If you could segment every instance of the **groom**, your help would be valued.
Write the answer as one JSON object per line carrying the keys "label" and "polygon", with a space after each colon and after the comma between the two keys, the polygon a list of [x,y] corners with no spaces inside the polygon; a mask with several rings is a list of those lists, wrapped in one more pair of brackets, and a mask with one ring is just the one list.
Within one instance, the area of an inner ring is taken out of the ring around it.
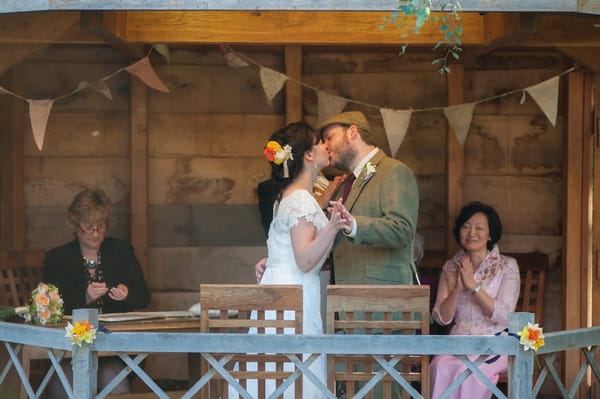
{"label": "groom", "polygon": [[[412,284],[416,282],[416,269],[413,256],[413,246],[417,223],[419,199],[417,183],[414,175],[410,168],[401,162],[387,156],[373,144],[370,125],[362,112],[353,111],[338,114],[316,126],[328,148],[331,166],[350,172],[346,181],[340,184],[339,192],[334,194],[333,199],[346,196],[344,205],[351,213],[354,227],[343,237],[339,237],[333,251],[333,259],[335,284]],[[255,266],[258,282],[265,270],[266,258]]]}
{"label": "groom", "polygon": [[341,186],[339,196],[345,197],[344,204],[353,217],[353,228],[337,241],[333,251],[333,259],[335,284],[412,284],[416,282],[416,270],[413,254],[413,247],[417,223],[419,199],[417,183],[414,175],[410,168],[398,160],[389,157],[374,145],[370,126],[363,113],[355,111],[338,114],[316,126],[328,148],[331,166],[350,172],[349,176]]}

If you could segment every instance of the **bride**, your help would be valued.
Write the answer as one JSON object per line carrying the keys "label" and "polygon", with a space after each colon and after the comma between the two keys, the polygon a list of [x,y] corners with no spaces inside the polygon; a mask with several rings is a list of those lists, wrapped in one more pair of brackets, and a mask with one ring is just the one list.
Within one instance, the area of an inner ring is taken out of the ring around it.
{"label": "bride", "polygon": [[[303,334],[323,334],[321,310],[320,270],[330,251],[337,233],[342,229],[350,230],[347,211],[340,202],[335,202],[332,207],[331,216],[329,220],[313,196],[313,188],[314,182],[320,171],[329,164],[328,152],[317,131],[303,121],[290,124],[274,133],[265,147],[264,153],[272,166],[272,179],[278,190],[267,242],[268,257],[266,270],[260,282],[262,284],[301,284],[303,288]],[[303,377],[303,399],[323,398],[325,396],[308,378]],[[326,356],[322,356],[310,366],[311,371],[326,385]],[[267,380],[267,396],[275,390],[274,382]],[[285,391],[284,398],[293,398],[293,385]],[[248,381],[248,390],[251,395],[254,389],[255,381]]]}

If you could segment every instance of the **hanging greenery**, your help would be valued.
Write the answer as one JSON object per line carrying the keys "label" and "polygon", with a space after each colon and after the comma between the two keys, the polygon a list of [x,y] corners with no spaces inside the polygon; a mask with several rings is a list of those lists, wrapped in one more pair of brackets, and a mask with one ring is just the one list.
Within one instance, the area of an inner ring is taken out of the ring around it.
{"label": "hanging greenery", "polygon": [[[441,56],[433,60],[431,64],[440,64],[438,71],[441,73],[450,73],[449,62],[453,59],[459,60],[462,49],[462,41],[461,37],[463,32],[461,14],[461,7],[458,0],[400,0],[400,4],[397,11],[395,11],[388,17],[384,18],[384,24],[379,28],[383,29],[388,24],[393,24],[398,28],[403,30],[400,36],[406,39],[406,43],[402,46],[399,54],[402,55],[406,53],[409,39],[412,34],[419,34],[423,26],[427,23],[433,23],[439,26],[441,37],[432,49],[435,51],[441,51]],[[431,12],[432,8],[439,9],[443,15],[436,14],[431,17]]]}

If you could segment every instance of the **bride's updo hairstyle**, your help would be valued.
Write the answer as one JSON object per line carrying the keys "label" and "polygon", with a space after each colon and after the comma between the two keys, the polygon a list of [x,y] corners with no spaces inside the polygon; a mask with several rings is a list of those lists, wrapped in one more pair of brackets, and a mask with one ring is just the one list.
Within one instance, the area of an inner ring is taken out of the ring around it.
{"label": "bride's updo hairstyle", "polygon": [[[320,141],[319,133],[310,125],[304,122],[294,122],[278,130],[272,134],[265,150],[265,154],[269,160],[272,169],[271,178],[276,187],[277,199],[280,199],[281,194],[286,187],[293,182],[301,171],[304,165],[304,154]],[[291,153],[287,156],[283,162],[269,159],[267,147],[271,147],[271,142],[277,143],[281,148],[280,150],[285,151],[287,145]],[[287,177],[285,172],[287,167]]]}

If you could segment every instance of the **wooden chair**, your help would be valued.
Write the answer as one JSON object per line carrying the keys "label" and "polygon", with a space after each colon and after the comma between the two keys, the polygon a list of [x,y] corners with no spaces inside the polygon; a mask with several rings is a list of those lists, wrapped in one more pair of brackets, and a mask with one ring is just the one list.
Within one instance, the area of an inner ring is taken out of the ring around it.
{"label": "wooden chair", "polygon": [[[258,334],[273,333],[279,334],[288,333],[302,334],[303,309],[302,290],[301,285],[211,284],[200,284],[201,332],[248,333],[250,328],[255,328]],[[266,380],[275,380],[277,387],[288,377],[294,372],[284,370],[284,363],[292,364],[284,354],[255,354],[235,355],[226,365],[233,377],[238,379],[241,385],[246,389],[248,380],[258,380],[258,398],[265,398]],[[228,383],[219,375],[215,375],[212,381],[220,384],[210,384],[210,397],[228,397]],[[302,378],[298,378],[294,385],[296,399],[302,397]],[[201,364],[201,375],[205,375],[211,365],[203,358]],[[209,393],[207,389],[202,389],[202,397],[207,398]],[[224,355],[215,353],[214,358],[221,359]],[[250,362],[256,371],[251,371],[252,367],[247,367]],[[302,354],[295,354],[301,358]],[[218,317],[213,313],[218,312]]]}
{"label": "wooden chair", "polygon": [[[364,334],[414,334],[419,328],[421,334],[429,334],[429,286],[372,285],[330,285],[327,289],[327,333]],[[335,389],[336,382],[344,384],[347,397],[352,397],[355,393],[355,382],[368,382],[376,373],[373,367],[376,363],[372,356],[360,356],[328,356],[328,384],[331,390]],[[403,367],[399,372],[407,381],[420,383],[421,393],[425,398],[429,397],[429,356],[398,356]],[[387,373],[383,380],[383,398],[391,398],[393,385],[398,385]],[[402,389],[404,395],[408,398],[408,393]],[[387,361],[395,356],[386,356]],[[372,390],[367,397],[373,397]]]}
{"label": "wooden chair", "polygon": [[[39,249],[24,249],[20,250],[0,250],[0,305],[13,307],[28,305],[32,291],[43,279],[42,267],[45,254],[45,250]],[[21,352],[21,363],[26,376],[35,375],[35,379],[39,379],[44,372],[47,366],[39,359],[31,359],[31,352],[32,348],[28,346],[24,346]],[[20,394],[21,399],[27,397],[26,390],[22,387]]]}
{"label": "wooden chair", "polygon": [[10,250],[0,251],[0,305],[9,306],[24,306],[28,304],[32,290],[43,280],[42,269],[45,251],[41,249],[25,249],[21,250]]}

